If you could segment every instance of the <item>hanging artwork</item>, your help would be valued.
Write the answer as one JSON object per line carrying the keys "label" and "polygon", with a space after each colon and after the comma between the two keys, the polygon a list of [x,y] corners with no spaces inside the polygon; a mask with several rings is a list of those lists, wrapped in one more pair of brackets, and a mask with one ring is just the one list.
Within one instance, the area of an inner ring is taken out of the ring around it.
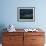
{"label": "hanging artwork", "polygon": [[24,22],[34,22],[35,20],[35,7],[18,7],[17,10],[17,21]]}

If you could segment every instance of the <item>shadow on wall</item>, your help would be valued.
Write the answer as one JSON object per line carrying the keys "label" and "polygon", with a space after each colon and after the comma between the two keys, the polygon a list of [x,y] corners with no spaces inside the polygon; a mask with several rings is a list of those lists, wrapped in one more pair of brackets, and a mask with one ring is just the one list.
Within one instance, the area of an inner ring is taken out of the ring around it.
{"label": "shadow on wall", "polygon": [[4,24],[0,24],[0,43],[2,43],[2,38],[3,34],[1,33],[6,32],[6,29],[4,31],[4,28],[7,28],[5,26]]}

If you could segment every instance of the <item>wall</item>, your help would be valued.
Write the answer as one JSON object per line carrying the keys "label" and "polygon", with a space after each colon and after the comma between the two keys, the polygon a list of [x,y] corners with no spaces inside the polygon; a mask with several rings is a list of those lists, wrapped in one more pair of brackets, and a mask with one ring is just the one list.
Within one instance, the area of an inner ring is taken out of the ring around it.
{"label": "wall", "polygon": [[[46,5],[46,0],[19,0],[21,1],[17,0],[1,0],[1,9],[0,22],[0,26],[1,24],[6,26],[10,24],[12,24],[17,28],[30,28],[28,27],[32,28],[30,27],[34,28],[39,27],[45,29],[46,27],[46,20],[45,22],[46,18],[46,7],[45,3]],[[35,22],[17,22],[17,7],[35,7]]]}

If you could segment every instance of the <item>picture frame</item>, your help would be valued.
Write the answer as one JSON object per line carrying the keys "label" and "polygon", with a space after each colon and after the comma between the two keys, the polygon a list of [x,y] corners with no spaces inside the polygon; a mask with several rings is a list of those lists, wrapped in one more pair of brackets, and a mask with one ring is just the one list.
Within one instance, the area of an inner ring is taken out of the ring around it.
{"label": "picture frame", "polygon": [[34,22],[35,20],[35,7],[18,7],[17,10],[17,21],[22,22]]}

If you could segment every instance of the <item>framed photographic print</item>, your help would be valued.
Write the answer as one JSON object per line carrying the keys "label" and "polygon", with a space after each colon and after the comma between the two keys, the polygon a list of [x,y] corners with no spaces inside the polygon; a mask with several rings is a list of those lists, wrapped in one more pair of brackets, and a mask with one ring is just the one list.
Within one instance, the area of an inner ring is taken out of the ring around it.
{"label": "framed photographic print", "polygon": [[17,10],[17,21],[24,22],[34,22],[35,20],[35,7],[18,7]]}

